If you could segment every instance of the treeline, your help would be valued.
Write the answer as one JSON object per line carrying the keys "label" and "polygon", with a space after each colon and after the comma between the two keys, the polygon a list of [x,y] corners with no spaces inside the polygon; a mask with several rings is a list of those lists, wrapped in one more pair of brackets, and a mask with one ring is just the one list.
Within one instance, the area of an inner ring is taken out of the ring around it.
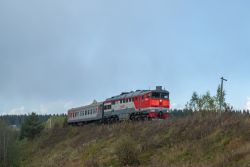
{"label": "treeline", "polygon": [[[219,115],[219,111],[217,110],[200,110],[184,109],[171,109],[170,112],[170,118],[174,118],[183,117],[195,114],[195,113],[204,112],[204,113],[207,112],[217,112]],[[241,114],[246,115],[250,115],[250,111],[248,110],[236,110],[233,109],[229,110],[224,110],[221,112],[225,113],[223,112],[229,113],[227,112]]]}
{"label": "treeline", "polygon": [[[25,120],[29,115],[25,115],[27,114],[23,115],[6,115],[0,116],[0,120],[4,120],[8,125],[13,125],[17,127],[18,128],[20,128],[22,124],[23,124]],[[42,122],[46,122],[50,117],[55,116],[65,116],[65,114],[47,114],[45,115],[38,115],[39,121]]]}

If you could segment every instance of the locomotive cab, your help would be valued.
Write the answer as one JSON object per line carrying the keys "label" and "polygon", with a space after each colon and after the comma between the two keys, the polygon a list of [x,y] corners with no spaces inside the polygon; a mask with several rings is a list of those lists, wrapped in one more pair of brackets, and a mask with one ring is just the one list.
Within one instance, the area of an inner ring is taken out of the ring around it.
{"label": "locomotive cab", "polygon": [[165,90],[163,90],[158,88],[158,89],[155,90],[150,92],[148,95],[149,106],[150,110],[148,116],[151,118],[160,118],[167,119],[165,118],[169,117],[169,113],[168,115],[170,105],[169,98],[169,92]]}
{"label": "locomotive cab", "polygon": [[150,107],[156,107],[169,108],[169,92],[167,91],[152,91],[149,95]]}

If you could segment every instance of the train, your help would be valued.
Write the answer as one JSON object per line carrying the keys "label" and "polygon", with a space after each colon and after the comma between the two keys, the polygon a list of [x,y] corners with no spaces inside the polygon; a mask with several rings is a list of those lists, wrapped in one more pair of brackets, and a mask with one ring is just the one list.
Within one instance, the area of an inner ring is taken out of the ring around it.
{"label": "train", "polygon": [[123,92],[119,95],[108,98],[104,101],[100,102],[95,101],[91,104],[75,108],[68,109],[67,119],[68,125],[80,125],[92,122],[111,123],[119,121],[128,120],[140,120],[161,119],[165,119],[169,118],[170,100],[169,95],[169,91],[162,89],[162,86],[156,86],[155,90],[139,90],[128,92]]}

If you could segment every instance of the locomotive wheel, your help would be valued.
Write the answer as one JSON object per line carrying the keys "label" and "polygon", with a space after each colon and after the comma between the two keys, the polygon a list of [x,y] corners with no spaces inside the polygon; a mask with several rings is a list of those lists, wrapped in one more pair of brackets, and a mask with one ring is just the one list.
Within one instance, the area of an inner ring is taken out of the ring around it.
{"label": "locomotive wheel", "polygon": [[135,119],[134,114],[131,114],[130,116],[130,120],[134,121]]}

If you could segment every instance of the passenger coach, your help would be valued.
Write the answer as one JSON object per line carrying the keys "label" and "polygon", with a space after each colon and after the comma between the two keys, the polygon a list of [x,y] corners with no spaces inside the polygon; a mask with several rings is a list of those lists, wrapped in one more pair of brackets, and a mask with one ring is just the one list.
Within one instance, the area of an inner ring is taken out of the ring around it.
{"label": "passenger coach", "polygon": [[78,124],[90,122],[96,121],[100,121],[101,120],[103,116],[102,117],[103,111],[103,102],[98,102],[94,101],[93,103],[89,105],[76,108],[73,108],[68,111],[68,124]]}

